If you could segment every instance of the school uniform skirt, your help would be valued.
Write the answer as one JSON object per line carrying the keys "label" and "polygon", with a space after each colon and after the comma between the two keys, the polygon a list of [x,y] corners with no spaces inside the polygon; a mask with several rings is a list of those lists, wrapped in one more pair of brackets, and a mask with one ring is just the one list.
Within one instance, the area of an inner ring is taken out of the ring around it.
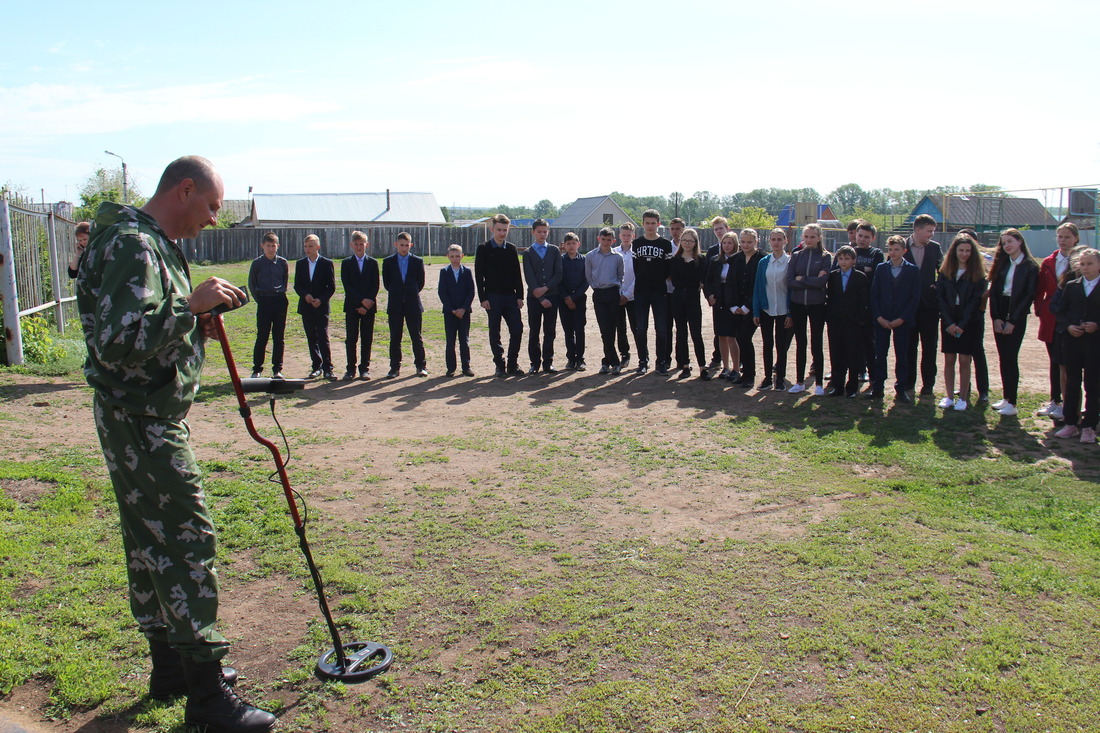
{"label": "school uniform skirt", "polygon": [[737,324],[734,316],[730,311],[730,307],[719,303],[713,307],[713,323],[714,335],[717,337],[723,337],[734,338],[736,335]]}
{"label": "school uniform skirt", "polygon": [[957,337],[949,334],[941,321],[940,337],[941,352],[947,354],[959,354],[971,356],[983,348],[984,332],[983,323],[980,319],[981,313],[978,318],[973,320],[965,326],[962,334]]}

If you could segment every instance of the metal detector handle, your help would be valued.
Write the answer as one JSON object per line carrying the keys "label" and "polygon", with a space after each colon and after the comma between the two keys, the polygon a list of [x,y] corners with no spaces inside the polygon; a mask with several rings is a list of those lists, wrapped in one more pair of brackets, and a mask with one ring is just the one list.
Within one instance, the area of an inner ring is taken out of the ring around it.
{"label": "metal detector handle", "polygon": [[244,293],[244,297],[241,300],[240,304],[236,306],[222,303],[207,311],[210,315],[219,315],[241,307],[247,304],[250,300],[248,290],[246,286],[238,286],[240,290]]}

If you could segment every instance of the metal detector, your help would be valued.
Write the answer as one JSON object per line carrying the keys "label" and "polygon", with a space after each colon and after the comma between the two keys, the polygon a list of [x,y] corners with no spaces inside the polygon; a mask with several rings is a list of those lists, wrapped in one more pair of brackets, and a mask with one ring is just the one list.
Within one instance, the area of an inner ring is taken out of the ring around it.
{"label": "metal detector", "polygon": [[327,625],[334,647],[323,653],[317,662],[315,672],[319,677],[350,683],[365,681],[389,668],[393,661],[393,653],[386,646],[373,642],[357,642],[343,643],[326,600],[321,577],[312,556],[305,532],[305,525],[299,513],[295,496],[286,471],[286,465],[277,446],[259,434],[252,420],[251,409],[245,398],[245,393],[266,393],[271,395],[271,407],[273,418],[276,397],[295,393],[305,387],[305,380],[269,379],[240,379],[236,368],[222,318],[222,313],[233,308],[219,306],[209,311],[213,319],[242,416],[250,436],[270,451],[288,504],[301,550],[306,560],[317,594],[320,609]]}

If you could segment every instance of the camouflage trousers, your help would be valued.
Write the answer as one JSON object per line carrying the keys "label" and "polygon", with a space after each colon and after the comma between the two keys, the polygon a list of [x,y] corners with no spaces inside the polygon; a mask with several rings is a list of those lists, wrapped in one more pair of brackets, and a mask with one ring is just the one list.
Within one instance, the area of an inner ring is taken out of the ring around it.
{"label": "camouflage trousers", "polygon": [[107,404],[97,395],[94,402],[95,422],[118,504],[127,568],[131,610],[142,632],[151,640],[167,641],[181,653],[198,661],[217,661],[228,652],[229,642],[214,629],[218,607],[218,584],[215,568],[216,536],[206,508],[199,469],[189,443],[189,431],[186,422],[137,415]]}

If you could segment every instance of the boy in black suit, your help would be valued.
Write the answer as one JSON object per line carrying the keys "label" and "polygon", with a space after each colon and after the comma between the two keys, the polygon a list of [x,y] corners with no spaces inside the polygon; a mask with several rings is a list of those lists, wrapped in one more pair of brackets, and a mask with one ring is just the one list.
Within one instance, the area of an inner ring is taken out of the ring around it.
{"label": "boy in black suit", "polygon": [[469,268],[461,264],[464,252],[459,244],[449,245],[447,256],[451,265],[441,270],[437,291],[442,305],[446,338],[445,358],[448,378],[453,376],[457,366],[455,350],[457,340],[461,356],[462,374],[471,378],[474,374],[470,367],[470,354],[468,337],[471,319],[471,308],[475,291],[472,273]]}
{"label": "boy in black suit", "polygon": [[[495,214],[491,220],[492,239],[479,246],[475,254],[474,276],[479,301],[487,313],[489,340],[497,377],[504,377],[509,374],[519,376],[525,373],[518,367],[518,357],[523,328],[520,312],[524,298],[524,289],[518,252],[514,244],[506,240],[511,221],[505,214]],[[501,319],[507,324],[509,335],[506,353],[501,339]]]}
{"label": "boy in black suit", "polygon": [[335,292],[335,270],[333,261],[320,255],[320,242],[317,235],[306,235],[303,245],[305,256],[296,263],[294,290],[299,295],[298,312],[302,318],[311,360],[310,379],[323,375],[327,379],[335,379],[332,368],[328,331],[330,307],[329,301]]}
{"label": "boy in black suit", "polygon": [[360,231],[353,231],[350,238],[351,255],[343,260],[341,266],[341,279],[345,294],[344,308],[346,337],[345,341],[347,365],[343,379],[348,380],[355,378],[357,345],[361,342],[358,364],[358,374],[361,379],[370,379],[369,370],[376,313],[376,301],[380,282],[378,262],[365,253],[368,243],[367,235]]}
{"label": "boy in black suit", "polygon": [[893,235],[888,240],[887,251],[888,259],[877,267],[871,288],[871,314],[875,332],[876,355],[870,395],[874,400],[884,397],[884,385],[887,369],[888,352],[892,341],[895,354],[895,388],[897,402],[911,403],[906,386],[912,364],[908,360],[908,345],[921,295],[921,276],[919,268],[905,258],[906,240],[898,235]]}
{"label": "boy in black suit", "polygon": [[919,370],[921,377],[920,396],[932,396],[936,380],[938,361],[938,343],[940,324],[940,314],[936,286],[936,282],[943,258],[943,253],[939,243],[931,239],[937,226],[935,219],[926,213],[915,217],[912,235],[908,238],[905,259],[918,266],[921,278],[920,299],[915,314],[908,351],[909,376],[906,385],[907,390],[913,391],[916,387],[918,346],[920,350]]}
{"label": "boy in black suit", "polygon": [[411,235],[406,232],[400,232],[395,241],[396,252],[382,261],[382,282],[389,295],[387,309],[390,334],[390,369],[386,378],[395,378],[399,374],[402,357],[401,346],[403,330],[407,326],[412,347],[417,376],[427,377],[425,352],[421,332],[423,306],[419,295],[425,284],[425,271],[423,259],[410,253],[412,245]]}
{"label": "boy in black suit", "polygon": [[836,257],[839,268],[830,272],[826,286],[826,315],[831,363],[832,382],[826,394],[836,397],[844,396],[855,397],[858,392],[859,374],[864,368],[864,358],[862,345],[863,335],[869,328],[870,320],[868,279],[864,273],[854,268],[857,253],[853,247],[846,245],[838,250]]}
{"label": "boy in black suit", "polygon": [[285,328],[288,305],[287,291],[289,280],[289,263],[277,254],[279,246],[278,236],[271,231],[263,236],[261,246],[264,253],[251,262],[247,285],[257,306],[257,336],[254,347],[252,378],[261,377],[267,344],[270,336],[273,344],[271,358],[273,378],[282,379]]}

